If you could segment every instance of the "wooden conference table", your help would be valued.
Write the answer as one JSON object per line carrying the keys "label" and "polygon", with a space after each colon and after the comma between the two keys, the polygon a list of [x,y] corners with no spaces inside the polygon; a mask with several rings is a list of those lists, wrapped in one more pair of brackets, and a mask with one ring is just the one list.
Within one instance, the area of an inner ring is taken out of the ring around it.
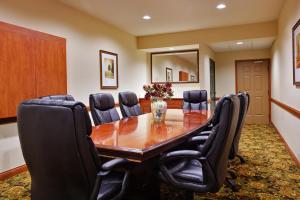
{"label": "wooden conference table", "polygon": [[[208,106],[210,109],[198,111],[185,111],[181,109],[168,109],[164,123],[157,123],[153,122],[152,113],[148,113],[138,116],[129,118],[114,122],[101,125],[94,127],[91,136],[94,143],[99,152],[100,156],[111,158],[117,157],[126,158],[132,161],[130,169],[131,174],[130,183],[130,188],[126,199],[160,199],[160,182],[158,179],[158,161],[161,153],[162,153],[175,148],[184,143],[187,139],[197,132],[207,124],[211,117],[211,106]],[[141,196],[136,197],[137,194]]]}
{"label": "wooden conference table", "polygon": [[127,118],[122,120],[97,126],[93,128],[93,131],[91,136],[93,141],[101,156],[108,157],[120,157],[128,159],[135,162],[142,162],[156,156],[165,151],[177,146],[182,143],[196,131],[207,124],[211,115],[211,110],[191,111],[185,111],[181,109],[168,109],[164,123],[157,123],[153,122],[152,113],[147,113],[139,116]]}

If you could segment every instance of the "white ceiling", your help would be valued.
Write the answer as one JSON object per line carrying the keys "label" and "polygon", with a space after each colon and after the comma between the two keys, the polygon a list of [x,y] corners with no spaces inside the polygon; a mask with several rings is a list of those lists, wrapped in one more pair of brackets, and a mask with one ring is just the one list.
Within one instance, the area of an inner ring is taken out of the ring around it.
{"label": "white ceiling", "polygon": [[[98,18],[123,30],[137,36],[173,32],[177,32],[191,30],[218,27],[254,23],[274,20],[278,18],[282,4],[284,0],[58,0],[74,8],[78,9]],[[216,5],[222,2],[226,4],[227,8],[220,10],[216,10]],[[153,18],[148,21],[141,19],[145,15],[149,15]]]}
{"label": "white ceiling", "polygon": [[[234,51],[249,50],[266,49],[271,47],[275,39],[274,37],[269,37],[267,38],[260,38],[244,40],[232,41],[221,42],[209,44],[209,47],[216,52],[223,52]],[[238,45],[237,42],[243,42],[243,44]]]}

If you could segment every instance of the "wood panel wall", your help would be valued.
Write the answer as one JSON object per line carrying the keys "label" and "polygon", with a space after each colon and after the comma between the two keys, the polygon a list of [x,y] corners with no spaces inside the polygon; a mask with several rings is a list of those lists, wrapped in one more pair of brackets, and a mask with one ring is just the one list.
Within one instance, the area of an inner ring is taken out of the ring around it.
{"label": "wood panel wall", "polygon": [[16,110],[19,103],[25,99],[35,98],[40,96],[56,94],[66,94],[67,90],[66,63],[66,39],[20,27],[2,22],[0,22],[0,92],[1,96],[0,101],[0,118],[7,118],[16,116]]}

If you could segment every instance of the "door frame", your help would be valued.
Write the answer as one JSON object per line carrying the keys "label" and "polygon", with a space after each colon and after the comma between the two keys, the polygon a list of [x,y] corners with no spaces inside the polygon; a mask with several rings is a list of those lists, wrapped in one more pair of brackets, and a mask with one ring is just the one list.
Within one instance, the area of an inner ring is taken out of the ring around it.
{"label": "door frame", "polygon": [[210,66],[209,64],[210,78],[211,76],[211,67],[212,67],[211,63],[215,64],[214,65],[214,99],[211,98],[211,78],[210,81],[210,92],[209,96],[210,94],[210,99],[212,100],[216,100],[217,96],[216,98],[216,66],[215,61],[211,58],[209,58],[209,60]]}
{"label": "door frame", "polygon": [[268,61],[268,93],[268,97],[269,115],[269,123],[271,123],[271,100],[272,92],[271,94],[272,89],[271,76],[271,59],[269,58],[262,58],[260,59],[243,59],[235,60],[235,91],[237,95],[238,93],[238,74],[237,70],[238,66],[237,67],[238,62],[256,61]]}

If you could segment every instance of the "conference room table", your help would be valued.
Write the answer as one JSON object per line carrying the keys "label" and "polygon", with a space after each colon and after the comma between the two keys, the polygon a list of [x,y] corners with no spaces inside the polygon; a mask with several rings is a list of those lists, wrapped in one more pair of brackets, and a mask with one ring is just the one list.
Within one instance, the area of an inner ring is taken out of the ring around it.
{"label": "conference room table", "polygon": [[208,124],[213,112],[213,108],[212,104],[209,104],[207,109],[194,111],[178,109],[168,109],[166,115],[164,122],[157,123],[153,121],[152,113],[146,113],[142,115],[123,119],[118,121],[93,127],[91,137],[99,153],[99,155],[105,159],[116,158],[125,158],[131,161],[131,166],[130,171],[132,176],[131,181],[132,190],[136,191],[139,189],[145,192],[141,192],[146,195],[147,199],[159,199],[160,189],[159,191],[158,168],[159,158],[162,153],[175,149],[186,142],[188,138],[195,134]]}

